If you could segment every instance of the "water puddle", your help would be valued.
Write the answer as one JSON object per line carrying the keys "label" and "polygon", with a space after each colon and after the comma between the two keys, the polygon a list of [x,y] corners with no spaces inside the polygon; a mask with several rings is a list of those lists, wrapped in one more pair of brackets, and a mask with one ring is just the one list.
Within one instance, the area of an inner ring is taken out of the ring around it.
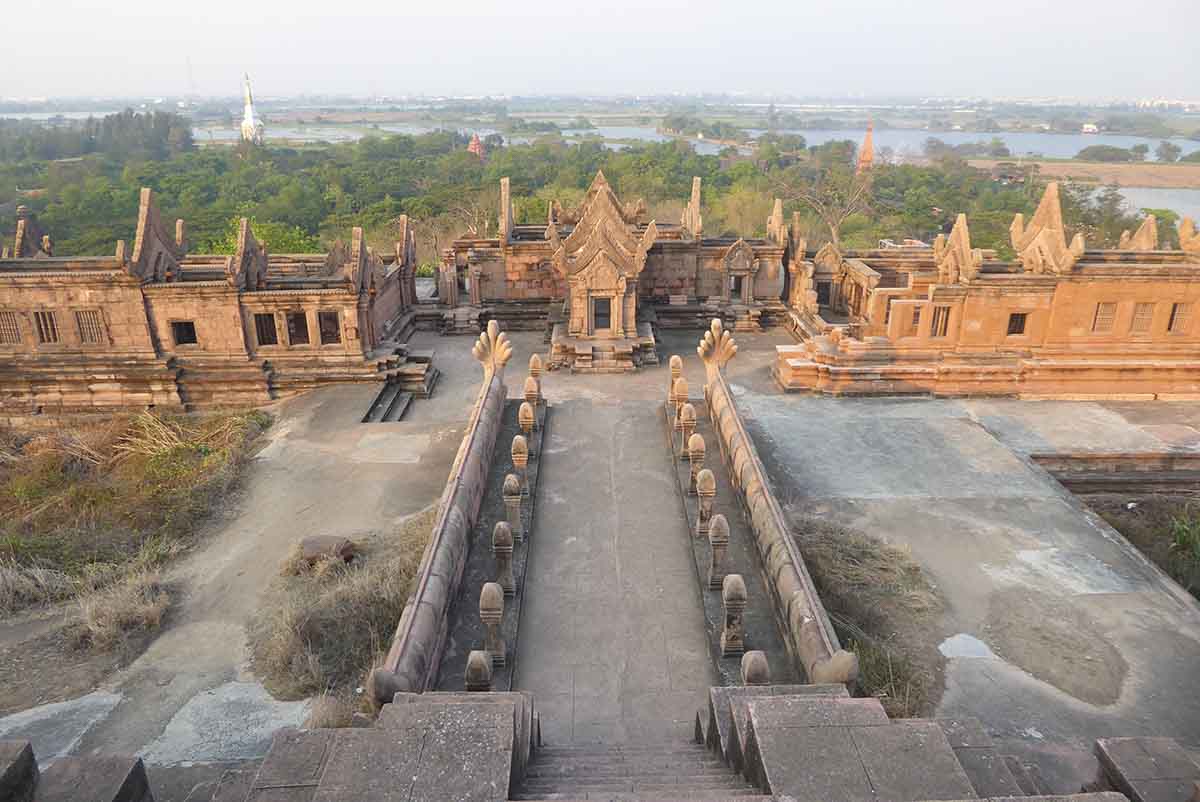
{"label": "water puddle", "polygon": [[973,636],[965,633],[959,633],[944,640],[938,647],[942,655],[948,658],[987,659],[1000,659],[984,642]]}

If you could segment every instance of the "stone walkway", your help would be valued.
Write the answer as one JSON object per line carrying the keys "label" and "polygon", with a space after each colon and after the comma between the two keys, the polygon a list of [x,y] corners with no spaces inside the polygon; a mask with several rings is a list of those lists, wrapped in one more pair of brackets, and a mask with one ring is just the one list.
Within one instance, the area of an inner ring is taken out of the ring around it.
{"label": "stone walkway", "polygon": [[548,744],[680,740],[690,737],[693,718],[716,679],[706,640],[700,592],[670,459],[665,449],[659,402],[644,400],[609,401],[601,397],[556,401],[543,460],[517,655],[515,688],[535,692],[544,739]]}

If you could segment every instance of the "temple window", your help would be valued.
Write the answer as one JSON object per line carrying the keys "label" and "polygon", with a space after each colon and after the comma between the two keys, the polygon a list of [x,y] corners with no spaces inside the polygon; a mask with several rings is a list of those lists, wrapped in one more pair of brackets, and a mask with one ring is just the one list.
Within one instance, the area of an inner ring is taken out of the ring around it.
{"label": "temple window", "polygon": [[74,313],[81,342],[85,344],[102,344],[105,340],[104,326],[99,310],[81,310]]}
{"label": "temple window", "polygon": [[1174,303],[1172,309],[1168,325],[1168,332],[1173,334],[1186,333],[1189,327],[1191,314],[1191,303]]}
{"label": "temple window", "polygon": [[12,311],[2,311],[0,314],[0,344],[7,345],[16,345],[22,343],[21,333],[18,320],[17,313]]}
{"label": "temple window", "polygon": [[1155,308],[1155,304],[1151,302],[1145,303],[1137,303],[1135,309],[1131,324],[1130,332],[1135,333],[1143,334],[1150,332]]}
{"label": "temple window", "polygon": [[593,300],[593,313],[594,329],[607,329],[611,328],[611,298],[597,298]]}
{"label": "temple window", "polygon": [[908,336],[917,336],[919,332],[919,329],[921,314],[920,308],[913,307],[908,333]]}
{"label": "temple window", "polygon": [[51,311],[38,311],[34,313],[35,326],[37,334],[38,342],[42,344],[54,344],[59,342],[59,333],[55,313]]}
{"label": "temple window", "polygon": [[176,346],[196,345],[198,342],[194,321],[171,321],[170,325],[173,340]]}
{"label": "temple window", "polygon": [[931,337],[945,337],[948,333],[948,327],[950,315],[950,306],[936,306],[934,309],[931,327]]}
{"label": "temple window", "polygon": [[341,335],[339,318],[339,314],[336,310],[318,311],[318,320],[320,336],[320,341],[322,345],[333,344],[341,343]]}
{"label": "temple window", "polygon": [[1093,321],[1092,330],[1095,333],[1107,333],[1112,331],[1114,324],[1117,304],[1114,302],[1102,302],[1097,304]]}
{"label": "temple window", "polygon": [[255,317],[256,340],[259,346],[272,346],[278,344],[277,332],[274,314],[270,313],[257,313]]}
{"label": "temple window", "polygon": [[310,343],[307,316],[304,311],[286,313],[286,320],[288,335],[288,341],[290,345],[305,345]]}
{"label": "temple window", "polygon": [[1022,312],[1010,313],[1007,329],[1007,335],[1012,336],[1025,334],[1027,318],[1028,313]]}

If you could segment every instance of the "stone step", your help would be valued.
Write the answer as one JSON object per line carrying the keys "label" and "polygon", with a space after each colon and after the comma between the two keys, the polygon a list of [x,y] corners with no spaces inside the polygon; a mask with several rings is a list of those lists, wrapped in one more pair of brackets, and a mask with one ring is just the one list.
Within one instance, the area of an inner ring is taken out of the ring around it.
{"label": "stone step", "polygon": [[613,766],[595,765],[545,765],[538,761],[527,770],[525,777],[527,781],[535,779],[568,779],[581,777],[594,778],[600,777],[623,778],[651,777],[669,775],[674,775],[705,778],[722,778],[730,776],[730,770],[722,765],[684,766],[657,767],[649,765],[617,765]]}
{"label": "stone step", "polygon": [[1014,756],[1006,755],[1004,761],[1021,790],[1021,796],[1037,796],[1042,793],[1037,784],[1034,777],[1029,771],[1027,766]]}
{"label": "stone step", "polygon": [[153,802],[144,765],[140,758],[111,756],[61,757],[43,772],[33,799],[37,802]]}
{"label": "stone step", "polygon": [[245,802],[249,795],[255,778],[257,774],[257,768],[253,769],[226,770],[218,781],[209,802]]}
{"label": "stone step", "polygon": [[0,800],[11,800],[15,802],[28,802],[33,799],[34,790],[39,778],[37,763],[31,745],[28,741],[0,741]]}
{"label": "stone step", "polygon": [[721,781],[701,781],[683,777],[674,777],[653,781],[649,780],[643,781],[575,782],[569,783],[531,782],[521,784],[517,794],[526,795],[532,794],[567,793],[577,796],[588,796],[598,793],[626,793],[635,794],[686,795],[703,791],[719,791],[726,792],[745,791],[757,794],[760,791],[734,777]]}

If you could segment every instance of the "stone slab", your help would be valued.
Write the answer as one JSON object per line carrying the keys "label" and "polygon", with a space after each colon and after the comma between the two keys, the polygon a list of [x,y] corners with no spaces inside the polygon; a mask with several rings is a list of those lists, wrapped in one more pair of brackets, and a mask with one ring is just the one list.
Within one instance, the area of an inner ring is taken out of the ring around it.
{"label": "stone slab", "polygon": [[939,725],[931,721],[905,721],[884,726],[854,727],[849,730],[878,802],[917,802],[921,800],[941,800],[971,798],[975,796],[975,790],[956,758]]}
{"label": "stone slab", "polygon": [[851,698],[796,696],[757,698],[749,700],[750,715],[754,729],[834,728],[839,727],[883,725],[889,722],[886,713],[879,702],[873,698]]}
{"label": "stone slab", "polygon": [[1106,771],[1115,772],[1121,777],[1130,780],[1157,779],[1200,779],[1200,768],[1183,748],[1172,738],[1144,737],[1100,739],[1096,741],[1096,751]]}
{"label": "stone slab", "polygon": [[719,686],[710,688],[708,732],[708,748],[718,750],[728,758],[737,731],[735,725],[735,708],[743,722],[748,712],[747,702],[751,698],[765,696],[800,695],[850,696],[844,685],[781,685],[737,686]]}
{"label": "stone slab", "polygon": [[993,740],[987,733],[978,719],[968,717],[964,718],[940,718],[935,720],[942,730],[952,749],[969,748],[990,748],[994,746]]}
{"label": "stone slab", "polygon": [[[336,731],[323,729],[309,731],[289,730],[278,733],[274,738],[253,785],[255,792],[272,788],[309,785],[315,786],[320,779]],[[251,801],[266,800],[271,797],[252,794]]]}
{"label": "stone slab", "polygon": [[1023,791],[1004,758],[993,748],[956,748],[953,753],[965,772],[977,794],[981,796],[1010,795],[1021,795]]}
{"label": "stone slab", "polygon": [[128,757],[90,756],[60,758],[44,772],[38,783],[36,799],[40,802],[153,802],[145,769],[140,758]]}
{"label": "stone slab", "polygon": [[874,796],[868,775],[857,753],[850,727],[823,727],[755,729],[748,759],[755,767],[750,774],[776,796],[790,796],[800,800],[820,800],[824,802],[874,802]]}
{"label": "stone slab", "polygon": [[14,802],[29,802],[32,798],[38,779],[38,768],[31,744],[27,741],[0,741],[0,800],[10,800]]}

